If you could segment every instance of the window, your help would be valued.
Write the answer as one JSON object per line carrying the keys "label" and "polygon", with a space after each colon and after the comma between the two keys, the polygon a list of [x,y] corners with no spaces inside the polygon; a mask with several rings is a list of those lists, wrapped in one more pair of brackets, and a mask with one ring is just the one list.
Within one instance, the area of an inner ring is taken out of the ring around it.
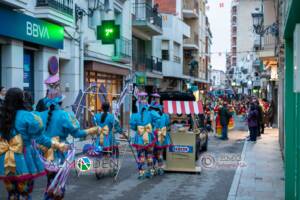
{"label": "window", "polygon": [[180,51],[180,44],[179,44],[175,42],[174,43],[174,48],[173,46],[174,50],[174,62],[180,63],[181,62]]}
{"label": "window", "polygon": [[96,29],[97,25],[100,25],[101,18],[101,14],[100,11],[96,10],[91,13],[93,14],[88,15],[88,27],[91,29]]}
{"label": "window", "polygon": [[162,47],[161,45],[162,53],[162,60],[167,60],[171,59],[169,57],[169,41],[167,40],[162,40]]}

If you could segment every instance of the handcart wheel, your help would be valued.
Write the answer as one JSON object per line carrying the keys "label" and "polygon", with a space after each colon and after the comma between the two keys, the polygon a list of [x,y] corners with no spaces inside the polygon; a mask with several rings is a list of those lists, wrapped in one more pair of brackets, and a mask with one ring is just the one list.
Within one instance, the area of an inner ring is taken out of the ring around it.
{"label": "handcart wheel", "polygon": [[102,178],[103,178],[104,174],[103,176],[103,173],[99,172],[96,172],[95,175],[98,181],[99,180]]}

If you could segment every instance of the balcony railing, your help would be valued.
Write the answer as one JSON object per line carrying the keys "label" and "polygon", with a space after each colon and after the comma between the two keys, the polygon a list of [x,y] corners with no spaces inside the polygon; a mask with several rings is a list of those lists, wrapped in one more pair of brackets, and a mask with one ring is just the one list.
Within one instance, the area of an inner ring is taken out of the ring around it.
{"label": "balcony railing", "polygon": [[74,3],[73,0],[37,0],[36,6],[39,7],[45,7],[47,6],[55,9],[69,15],[73,15],[73,7]]}
{"label": "balcony railing", "polygon": [[121,62],[130,63],[132,55],[132,41],[123,37],[120,37],[122,38],[116,40],[115,49],[115,54],[112,59],[117,62]]}
{"label": "balcony railing", "polygon": [[162,28],[162,19],[161,15],[158,14],[158,10],[145,3],[136,3],[133,5],[134,15],[134,20],[137,21],[145,21],[159,27],[160,28]]}
{"label": "balcony railing", "polygon": [[133,64],[135,68],[136,71],[140,71],[157,72],[162,72],[162,60],[159,58],[152,56],[142,55],[138,55],[133,57],[137,58],[133,60]]}
{"label": "balcony railing", "polygon": [[199,14],[199,7],[197,1],[193,0],[184,0],[183,3],[183,9],[187,10],[191,10],[196,11],[197,14]]}
{"label": "balcony railing", "polygon": [[190,38],[184,39],[184,44],[195,45],[198,47],[199,45],[199,35],[195,32],[191,32]]}
{"label": "balcony railing", "polygon": [[271,34],[268,34],[264,35],[264,36],[262,40],[263,44],[261,45],[263,45],[263,49],[270,49],[268,50],[273,49],[275,49],[276,41],[276,37]]}

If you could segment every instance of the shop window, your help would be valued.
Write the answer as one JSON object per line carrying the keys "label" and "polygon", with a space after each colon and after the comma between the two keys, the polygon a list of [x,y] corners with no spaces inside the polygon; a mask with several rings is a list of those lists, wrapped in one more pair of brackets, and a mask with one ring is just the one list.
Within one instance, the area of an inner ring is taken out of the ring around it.
{"label": "shop window", "polygon": [[[123,78],[122,76],[112,74],[108,74],[101,72],[90,71],[86,71],[86,85],[88,85],[92,83],[96,83],[97,87],[95,92],[98,93],[101,86],[103,87],[104,86],[106,90],[106,96],[105,101],[109,102],[112,109],[112,101],[115,96],[118,100],[118,98],[122,88]],[[87,95],[86,102],[87,106],[90,110],[92,112],[97,112],[101,111],[101,109],[103,98],[100,97],[101,94],[96,94],[92,93]],[[86,113],[85,118],[86,118],[87,124],[91,124],[91,113],[89,112],[90,113]],[[121,114],[121,120],[123,116]]]}

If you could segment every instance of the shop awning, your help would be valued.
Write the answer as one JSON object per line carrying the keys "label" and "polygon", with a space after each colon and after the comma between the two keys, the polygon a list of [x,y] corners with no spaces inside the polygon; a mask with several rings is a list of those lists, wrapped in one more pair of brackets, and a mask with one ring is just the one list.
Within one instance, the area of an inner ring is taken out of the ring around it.
{"label": "shop awning", "polygon": [[201,101],[195,102],[197,101],[163,101],[164,111],[164,113],[175,114],[199,114],[203,113],[203,106]]}

